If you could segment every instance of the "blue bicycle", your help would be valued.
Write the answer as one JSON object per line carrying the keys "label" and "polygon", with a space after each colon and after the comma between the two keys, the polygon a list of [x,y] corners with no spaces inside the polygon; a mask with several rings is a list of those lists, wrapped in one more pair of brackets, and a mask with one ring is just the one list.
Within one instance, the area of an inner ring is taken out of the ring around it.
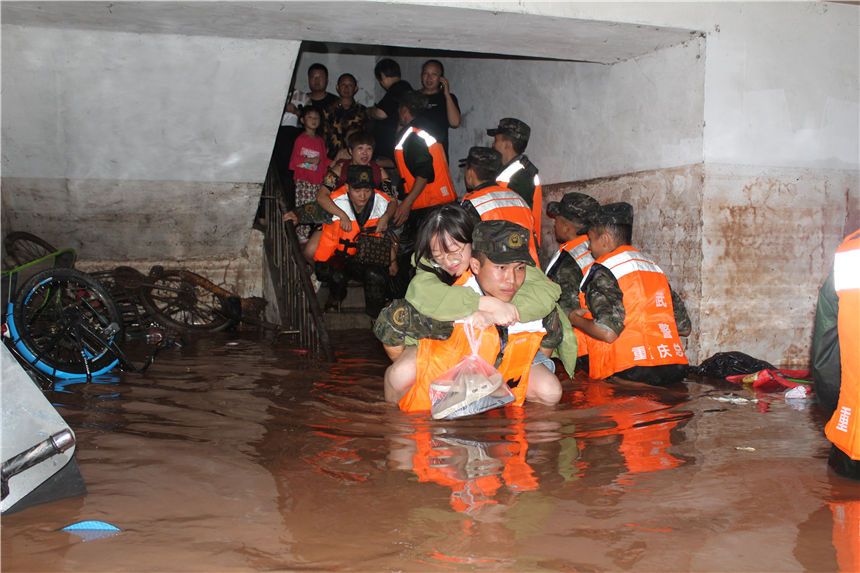
{"label": "blue bicycle", "polygon": [[115,301],[98,281],[86,274],[73,268],[76,257],[74,250],[64,249],[47,253],[41,252],[39,257],[2,273],[4,324],[4,333],[8,342],[20,359],[49,376],[59,379],[96,376],[114,368],[123,357],[116,344],[123,336],[122,316]]}

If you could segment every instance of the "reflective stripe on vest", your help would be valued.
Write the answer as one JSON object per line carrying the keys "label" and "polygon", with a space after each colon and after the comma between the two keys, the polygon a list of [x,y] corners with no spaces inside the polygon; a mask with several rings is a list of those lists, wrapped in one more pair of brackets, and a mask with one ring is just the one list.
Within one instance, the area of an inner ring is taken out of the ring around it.
{"label": "reflective stripe on vest", "polygon": [[528,205],[525,202],[519,195],[512,191],[500,190],[496,191],[491,191],[473,198],[469,198],[465,199],[473,205],[478,213],[482,216],[495,209],[499,209],[507,207],[516,208],[524,208],[529,211]]}
{"label": "reflective stripe on vest", "polygon": [[[534,221],[533,228],[537,243],[537,247],[540,247],[542,237],[541,233],[542,225],[542,189],[540,181],[539,174],[536,172],[533,178],[533,183],[535,188],[532,198],[532,206],[531,208]],[[507,167],[496,177],[496,181],[503,187],[508,188],[510,181],[516,173],[525,168],[525,166],[520,160],[516,160]]]}
{"label": "reflective stripe on vest", "polygon": [[570,255],[580,268],[584,278],[594,261],[593,257],[590,250],[590,244],[586,235],[582,235],[561,245],[559,249],[550,261],[546,267],[546,273],[549,273],[563,253]]}
{"label": "reflective stripe on vest", "polygon": [[[357,221],[357,217],[354,212],[352,206],[345,188],[341,188],[344,193],[338,194],[340,190],[333,192],[330,197],[335,204],[347,214],[348,218],[352,221]],[[384,214],[388,207],[388,202],[384,197],[380,197],[375,191],[374,202],[368,221],[373,220],[377,220]],[[334,217],[334,221],[339,221],[339,217]]]}
{"label": "reflective stripe on vest", "polygon": [[468,193],[462,203],[469,202],[476,210],[483,221],[492,220],[506,220],[517,224],[525,228],[530,232],[529,251],[536,265],[540,265],[537,248],[538,244],[532,211],[519,194],[505,187],[491,185],[474,192]]}
{"label": "reflective stripe on vest", "polygon": [[[524,165],[518,160],[512,163],[499,174],[496,179],[498,182],[509,183],[514,174],[523,169],[524,169]],[[539,184],[536,178],[536,185]]]}
{"label": "reflective stripe on vest", "polygon": [[[648,272],[654,272],[664,274],[660,267],[636,249],[616,254],[601,262],[603,266],[610,270],[617,280],[631,273],[639,271]],[[589,276],[585,275],[580,286],[581,290]]]}
{"label": "reflective stripe on vest", "polygon": [[860,288],[860,249],[856,250],[837,252],[834,259],[834,287],[837,292],[844,290],[855,289]]}

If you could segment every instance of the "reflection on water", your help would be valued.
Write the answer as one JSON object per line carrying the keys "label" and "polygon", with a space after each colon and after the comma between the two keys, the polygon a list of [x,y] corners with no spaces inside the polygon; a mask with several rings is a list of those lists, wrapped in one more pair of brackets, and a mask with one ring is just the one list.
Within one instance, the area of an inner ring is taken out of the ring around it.
{"label": "reflection on water", "polygon": [[[218,334],[160,354],[146,375],[118,374],[91,382],[64,382],[48,394],[78,435],[77,457],[90,493],[86,497],[52,503],[3,518],[3,568],[10,571],[299,570],[399,571],[404,570],[584,571],[851,569],[851,535],[857,531],[859,486],[828,474],[821,413],[814,406],[796,411],[774,395],[763,412],[753,403],[714,401],[730,393],[753,397],[747,390],[690,381],[677,390],[613,384],[580,378],[565,381],[562,403],[554,407],[529,404],[454,421],[434,421],[425,415],[403,413],[382,401],[382,376],[387,359],[366,331],[340,335],[341,354],[336,365],[317,364],[304,354],[246,334]],[[123,530],[114,537],[86,542],[59,529],[87,519],[104,520]]]}

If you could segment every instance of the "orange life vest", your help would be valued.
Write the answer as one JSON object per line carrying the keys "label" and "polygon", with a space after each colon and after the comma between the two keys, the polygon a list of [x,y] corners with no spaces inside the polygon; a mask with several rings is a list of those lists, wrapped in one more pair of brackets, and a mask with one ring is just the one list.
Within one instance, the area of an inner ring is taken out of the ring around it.
{"label": "orange life vest", "polygon": [[[537,246],[540,247],[541,238],[542,216],[542,188],[539,176],[536,172],[533,179],[534,187],[534,193],[532,203],[532,210],[534,221],[534,229],[537,240]],[[499,185],[505,188],[509,188],[509,184],[513,176],[521,170],[525,169],[525,165],[519,160],[515,160],[509,165],[497,176],[496,180]]]}
{"label": "orange life vest", "polygon": [[433,435],[429,428],[418,428],[414,434],[407,437],[416,441],[416,452],[413,457],[413,469],[420,482],[431,481],[451,488],[450,505],[458,512],[470,513],[485,505],[499,503],[493,498],[503,484],[513,491],[530,491],[538,489],[539,484],[533,469],[526,462],[528,444],[523,423],[510,423],[511,432],[502,439],[489,440],[485,442],[459,440],[455,437],[450,438],[444,434]]}
{"label": "orange life vest", "polygon": [[846,238],[837,250],[834,261],[834,286],[839,300],[837,325],[841,360],[841,384],[837,408],[825,428],[826,437],[837,447],[854,460],[860,460],[860,379],[860,229]]}
{"label": "orange life vest", "polygon": [[581,407],[601,408],[601,416],[614,422],[614,426],[598,428],[584,433],[583,437],[590,439],[606,436],[621,435],[621,441],[618,448],[630,473],[643,473],[661,471],[679,466],[682,462],[667,451],[672,446],[671,431],[679,422],[678,418],[661,422],[657,421],[664,415],[663,405],[644,395],[616,395],[616,389],[602,381],[586,380],[581,387],[585,397]]}
{"label": "orange life vest", "polygon": [[535,263],[539,265],[537,249],[537,240],[534,227],[534,217],[527,203],[515,192],[497,185],[490,185],[479,190],[467,193],[463,199],[463,203],[468,202],[476,209],[482,221],[497,220],[504,220],[516,223],[529,230],[531,234],[529,249]]}
{"label": "orange life vest", "polygon": [[[589,270],[594,261],[593,257],[590,250],[590,244],[587,235],[581,235],[573,239],[566,242],[560,246],[559,250],[550,261],[546,267],[546,272],[548,276],[553,267],[562,256],[570,256],[581,269],[583,277],[587,276]],[[587,348],[589,337],[579,329],[573,329],[577,340],[577,357],[588,355],[588,348]],[[582,298],[582,294],[580,290],[579,295],[582,308],[587,308]],[[592,319],[593,317],[590,312],[586,312],[585,318]]]}
{"label": "orange life vest", "polygon": [[368,229],[376,226],[378,220],[386,211],[391,199],[380,191],[374,189],[373,204],[370,216],[360,229],[345,186],[332,192],[330,197],[335,204],[346,213],[353,224],[349,232],[343,231],[340,225],[339,218],[334,218],[332,222],[323,225],[319,244],[314,256],[314,260],[327,262],[336,251],[344,251],[349,255],[354,255],[356,251],[354,246],[347,247],[345,241],[352,242],[362,229]]}
{"label": "orange life vest", "polygon": [[[590,377],[601,379],[635,366],[653,366],[675,364],[688,364],[677,330],[669,284],[662,270],[650,259],[632,246],[622,246],[595,260],[610,271],[616,279],[623,294],[623,303],[625,311],[624,329],[614,342],[608,343],[589,337],[587,342],[589,358]],[[583,280],[583,288],[596,267],[592,265],[587,276]],[[584,307],[585,300],[584,292],[580,296]]]}
{"label": "orange life vest", "polygon": [[411,192],[416,179],[408,169],[405,161],[403,147],[406,140],[414,134],[426,145],[433,160],[434,180],[426,184],[419,196],[412,205],[413,210],[444,204],[455,200],[456,196],[450,175],[448,165],[443,147],[434,137],[424,130],[414,127],[409,127],[404,132],[395,148],[395,159],[398,170],[404,181],[405,190],[407,194]]}
{"label": "orange life vest", "polygon": [[[421,339],[418,344],[417,365],[417,379],[399,402],[400,409],[406,411],[431,410],[429,393],[430,383],[455,365],[463,358],[471,354],[471,349],[463,323],[465,319],[456,320],[451,336],[446,340]],[[525,399],[531,365],[546,332],[541,319],[523,323],[516,323],[507,327],[508,338],[498,370],[515,395],[515,405],[522,405]],[[490,327],[480,332],[480,348],[478,354],[490,364],[494,366],[500,349],[500,337],[495,327]],[[479,285],[470,271],[466,271],[454,284],[458,286],[467,286],[482,295]]]}

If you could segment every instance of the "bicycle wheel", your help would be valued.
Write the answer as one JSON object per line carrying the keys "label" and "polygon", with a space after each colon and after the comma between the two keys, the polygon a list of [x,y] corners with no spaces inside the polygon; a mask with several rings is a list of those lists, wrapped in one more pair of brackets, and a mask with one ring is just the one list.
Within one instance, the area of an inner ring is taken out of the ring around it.
{"label": "bicycle wheel", "polygon": [[56,268],[38,273],[25,282],[17,294],[7,315],[9,330],[16,347],[26,360],[42,371],[56,378],[69,378],[102,374],[115,366],[119,360],[110,347],[115,340],[122,340],[122,318],[116,304],[104,288],[90,276],[74,269]]}
{"label": "bicycle wheel", "polygon": [[25,232],[12,232],[6,236],[3,243],[6,255],[4,262],[9,268],[13,268],[21,266],[54,252],[58,250],[46,241],[35,235]]}
{"label": "bicycle wheel", "polygon": [[147,311],[142,307],[140,296],[141,288],[147,277],[132,267],[120,266],[111,270],[97,271],[88,273],[90,277],[94,278],[102,285],[117,304],[123,319],[123,324],[127,332],[131,327],[150,326],[146,322]]}
{"label": "bicycle wheel", "polygon": [[[187,331],[219,331],[229,326],[231,319],[225,310],[227,301],[224,296],[189,278],[199,276],[187,271],[164,271],[151,281],[151,286],[144,286],[141,295],[141,301],[145,309],[153,315],[157,321],[174,328]],[[202,283],[209,282],[200,277]]]}

